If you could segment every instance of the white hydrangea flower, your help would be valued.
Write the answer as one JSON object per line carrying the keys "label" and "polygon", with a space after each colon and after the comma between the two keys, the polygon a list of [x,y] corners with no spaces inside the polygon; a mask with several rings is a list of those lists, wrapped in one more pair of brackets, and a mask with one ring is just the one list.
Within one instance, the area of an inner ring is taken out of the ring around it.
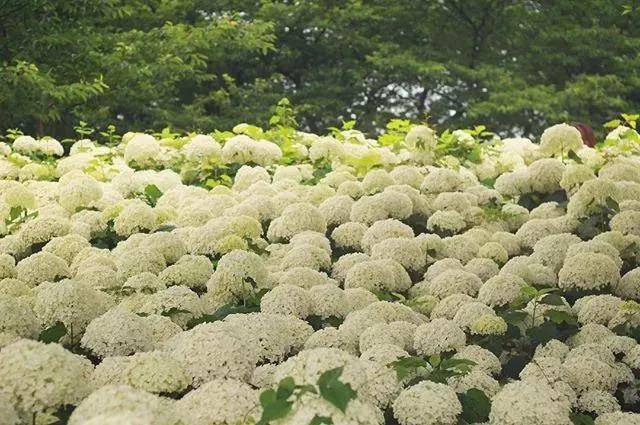
{"label": "white hydrangea flower", "polygon": [[26,338],[36,338],[41,330],[40,324],[28,302],[23,299],[13,297],[6,295],[0,295],[0,311],[2,311],[2,316],[0,316],[0,332],[9,333]]}
{"label": "white hydrangea flower", "polygon": [[462,411],[462,407],[458,399],[454,390],[443,384],[428,381],[424,381],[402,391],[393,404],[393,413],[395,417],[401,425],[456,425],[458,416]]}
{"label": "white hydrangea flower", "polygon": [[89,361],[83,357],[73,354],[57,344],[47,344],[23,339],[15,342],[3,348],[0,352],[0,394],[7,394],[12,404],[27,416],[37,413],[53,410],[66,405],[76,405],[90,393],[90,376],[94,368]]}
{"label": "white hydrangea flower", "polygon": [[206,288],[206,284],[214,271],[213,265],[207,257],[201,256],[185,255],[174,264],[161,271],[158,276],[161,282],[163,282],[166,286],[179,285],[185,286],[189,288],[198,288],[202,289]]}
{"label": "white hydrangea flower", "polygon": [[559,400],[554,390],[545,383],[536,381],[518,381],[505,385],[494,397],[492,401],[492,407],[489,418],[489,425],[520,425],[524,423],[534,423],[542,425],[568,425],[572,423],[569,417],[571,406],[565,401]]}
{"label": "white hydrangea flower", "polygon": [[392,260],[368,260],[353,265],[346,274],[344,285],[345,289],[350,288],[361,288],[373,291],[382,291],[401,292],[407,289],[411,286],[411,280],[409,276],[399,263]]}
{"label": "white hydrangea flower", "polygon": [[441,299],[445,298],[450,295],[459,293],[474,296],[477,294],[483,283],[476,275],[466,271],[458,269],[450,269],[439,274],[430,281],[425,281],[427,294],[435,296]]}
{"label": "white hydrangea flower", "polygon": [[439,210],[432,214],[427,221],[427,229],[441,235],[451,235],[459,233],[467,227],[467,224],[463,216],[458,211],[449,211]]}
{"label": "white hydrangea flower", "polygon": [[563,266],[560,270],[558,276],[558,284],[561,289],[566,290],[590,290],[610,286],[614,287],[618,284],[620,277],[618,266],[611,258],[603,254],[597,253],[583,253],[566,259]]}
{"label": "white hydrangea flower", "polygon": [[126,144],[124,151],[124,159],[127,164],[134,164],[138,166],[145,166],[150,165],[159,160],[162,148],[159,142],[151,135],[140,133],[136,133]]}
{"label": "white hydrangea flower", "polygon": [[532,191],[542,193],[552,193],[561,189],[560,184],[564,171],[565,165],[560,160],[554,159],[541,159],[532,163],[528,168],[528,172]]}
{"label": "white hydrangea flower", "polygon": [[216,379],[190,392],[176,403],[176,407],[188,423],[195,425],[226,424],[242,423],[250,419],[256,420],[260,417],[261,411],[258,392],[245,383],[231,379]]}
{"label": "white hydrangea flower", "polygon": [[491,307],[500,306],[505,306],[510,304],[517,300],[521,293],[522,288],[526,286],[526,282],[519,276],[508,273],[502,273],[489,279],[483,283],[478,292],[478,299]]}
{"label": "white hydrangea flower", "polygon": [[558,155],[566,155],[570,151],[575,151],[582,147],[582,137],[580,132],[574,127],[565,123],[561,123],[545,129],[541,137],[540,144],[540,152],[547,156]]}
{"label": "white hydrangea flower", "polygon": [[146,419],[150,423],[161,425],[179,425],[181,418],[172,401],[126,385],[108,385],[94,391],[79,404],[69,419],[69,425],[80,425],[89,423],[100,424],[109,422],[99,422],[105,417],[121,417],[128,418],[133,417]]}
{"label": "white hydrangea flower", "polygon": [[419,326],[416,330],[414,337],[414,349],[419,354],[430,356],[452,351],[462,347],[466,344],[466,337],[463,330],[457,324],[451,320],[440,318],[435,319],[430,322]]}
{"label": "white hydrangea flower", "polygon": [[49,327],[58,322],[62,322],[67,330],[66,338],[71,342],[77,342],[84,332],[89,323],[94,319],[106,312],[113,302],[109,296],[82,283],[71,280],[65,280],[58,282],[45,282],[36,288],[33,308],[39,320],[45,327]]}
{"label": "white hydrangea flower", "polygon": [[285,208],[280,216],[271,222],[268,229],[267,236],[269,240],[274,241],[281,239],[288,240],[298,233],[310,230],[325,233],[327,225],[325,218],[319,209],[312,205],[307,203],[296,203]]}
{"label": "white hydrangea flower", "polygon": [[586,392],[579,397],[577,401],[578,408],[582,411],[594,413],[599,416],[608,413],[616,412],[620,411],[620,405],[616,398],[612,395],[604,391],[595,390]]}
{"label": "white hydrangea flower", "polygon": [[599,416],[595,419],[595,425],[638,425],[640,422],[640,414],[636,413],[626,412],[609,412],[611,413],[606,413]]}
{"label": "white hydrangea flower", "polygon": [[166,350],[175,356],[177,360],[185,362],[188,370],[194,379],[194,386],[199,386],[216,378],[228,378],[248,381],[258,360],[257,346],[252,345],[252,341],[246,339],[244,333],[239,331],[235,326],[219,323],[199,325],[193,329],[174,336],[165,343]]}
{"label": "white hydrangea flower", "polygon": [[147,351],[153,348],[153,339],[150,327],[140,316],[120,308],[113,308],[94,320],[88,325],[84,334],[81,340],[81,345],[92,352],[96,356],[102,357],[122,355],[128,355],[143,351]]}
{"label": "white hydrangea flower", "polygon": [[126,357],[106,357],[95,369],[93,379],[99,387],[111,384],[129,385],[134,388],[157,394],[178,394],[187,388],[192,383],[192,378],[183,363],[173,358],[170,354],[157,351],[139,353]]}
{"label": "white hydrangea flower", "polygon": [[15,258],[8,254],[0,253],[0,279],[11,278],[15,277],[17,273],[16,270],[16,265]]}

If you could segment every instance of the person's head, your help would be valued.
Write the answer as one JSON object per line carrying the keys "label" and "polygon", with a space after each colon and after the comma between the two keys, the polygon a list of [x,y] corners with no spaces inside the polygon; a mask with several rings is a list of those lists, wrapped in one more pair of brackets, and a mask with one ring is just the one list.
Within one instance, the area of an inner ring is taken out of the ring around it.
{"label": "person's head", "polygon": [[573,125],[580,133],[582,137],[583,144],[587,146],[592,147],[597,143],[595,134],[593,130],[589,125],[582,123],[574,123]]}

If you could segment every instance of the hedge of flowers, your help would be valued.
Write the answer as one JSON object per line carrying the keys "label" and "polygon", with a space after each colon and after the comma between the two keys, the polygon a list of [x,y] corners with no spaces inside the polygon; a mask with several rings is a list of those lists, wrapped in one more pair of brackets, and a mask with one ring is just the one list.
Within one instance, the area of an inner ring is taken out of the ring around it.
{"label": "hedge of flowers", "polygon": [[525,138],[500,139],[482,127],[438,133],[427,125],[394,119],[380,138],[371,140],[348,124],[323,136],[298,131],[285,102],[267,130],[246,124],[216,134],[130,133],[102,144],[88,138],[70,142],[15,134],[0,146],[0,380],[0,424],[145,425],[327,424],[490,425],[640,425],[640,396],[637,383],[640,363],[640,138],[632,121],[621,122],[594,148],[583,146],[579,131],[564,123],[547,128],[537,144]]}

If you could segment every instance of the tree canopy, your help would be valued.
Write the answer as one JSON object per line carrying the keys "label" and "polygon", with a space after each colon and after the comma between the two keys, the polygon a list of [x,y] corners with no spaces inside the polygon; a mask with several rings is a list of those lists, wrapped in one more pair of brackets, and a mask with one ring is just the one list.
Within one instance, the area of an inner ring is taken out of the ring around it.
{"label": "tree canopy", "polygon": [[435,125],[462,127],[480,123],[497,132],[533,134],[558,121],[580,121],[596,126],[620,113],[640,110],[640,30],[634,21],[635,10],[625,14],[627,0],[422,0],[294,0],[94,0],[72,1],[40,0],[0,0],[0,127],[60,137],[71,135],[80,120],[97,129],[113,124],[121,131],[170,128],[181,131],[225,129],[240,121],[265,124],[279,98],[290,98],[302,128],[321,132],[343,120],[357,119],[359,129],[378,132],[393,115],[428,121]]}

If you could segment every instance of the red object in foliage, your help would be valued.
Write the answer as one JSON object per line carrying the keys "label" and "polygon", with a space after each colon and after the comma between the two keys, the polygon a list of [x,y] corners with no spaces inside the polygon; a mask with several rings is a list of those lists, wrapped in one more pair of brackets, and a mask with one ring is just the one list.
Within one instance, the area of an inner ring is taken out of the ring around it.
{"label": "red object in foliage", "polygon": [[582,137],[583,144],[587,146],[591,147],[595,146],[597,142],[593,129],[589,125],[581,123],[572,124],[580,133]]}

